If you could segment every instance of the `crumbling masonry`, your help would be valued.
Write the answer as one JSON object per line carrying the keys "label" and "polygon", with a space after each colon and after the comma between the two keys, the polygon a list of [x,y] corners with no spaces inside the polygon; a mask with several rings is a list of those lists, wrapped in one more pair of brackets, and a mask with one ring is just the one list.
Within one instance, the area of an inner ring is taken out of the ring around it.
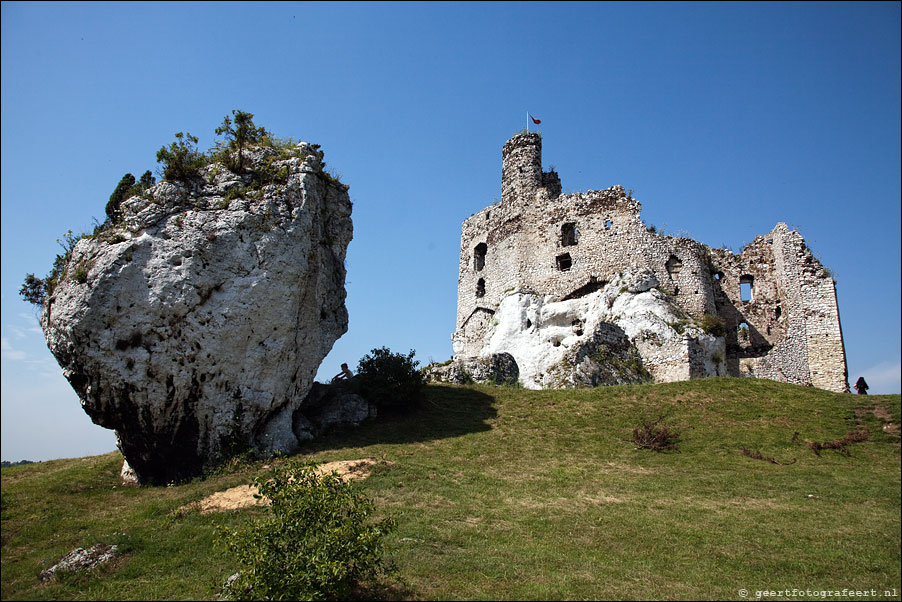
{"label": "crumbling masonry", "polygon": [[[759,236],[738,255],[726,249],[714,249],[693,240],[664,235],[648,229],[640,218],[641,205],[621,188],[562,195],[558,173],[542,171],[541,135],[521,132],[503,145],[502,200],[465,220],[462,227],[458,295],[457,328],[452,340],[457,358],[484,356],[495,313],[506,296],[526,291],[553,302],[575,299],[598,292],[625,271],[653,274],[657,281],[656,294],[663,293],[691,319],[699,322],[712,315],[720,317],[726,325],[723,344],[722,368],[703,370],[694,364],[691,340],[682,354],[650,371],[655,380],[681,380],[718,374],[759,377],[840,392],[848,391],[846,362],[834,282],[830,274],[810,252],[800,234],[779,222],[770,234]],[[524,318],[524,328],[533,327],[531,320]]]}

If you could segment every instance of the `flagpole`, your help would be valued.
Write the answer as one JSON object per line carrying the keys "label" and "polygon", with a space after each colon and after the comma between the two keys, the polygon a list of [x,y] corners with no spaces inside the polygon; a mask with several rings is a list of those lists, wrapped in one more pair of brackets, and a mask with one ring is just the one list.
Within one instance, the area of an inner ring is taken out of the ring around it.
{"label": "flagpole", "polygon": [[527,115],[526,120],[526,132],[529,133],[529,114],[527,110],[526,115]]}

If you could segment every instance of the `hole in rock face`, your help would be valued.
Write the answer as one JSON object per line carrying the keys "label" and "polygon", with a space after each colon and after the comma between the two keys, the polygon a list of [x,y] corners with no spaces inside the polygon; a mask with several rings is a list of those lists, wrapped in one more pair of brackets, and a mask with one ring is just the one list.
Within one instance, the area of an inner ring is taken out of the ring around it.
{"label": "hole in rock face", "polygon": [[532,327],[532,321],[529,319],[527,319],[526,322],[526,328],[528,329]]}

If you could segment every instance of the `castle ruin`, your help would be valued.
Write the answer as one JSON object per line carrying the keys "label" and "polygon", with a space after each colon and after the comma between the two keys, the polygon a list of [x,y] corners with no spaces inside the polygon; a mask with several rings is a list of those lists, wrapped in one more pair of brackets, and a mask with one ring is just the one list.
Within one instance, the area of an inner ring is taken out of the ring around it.
{"label": "castle ruin", "polygon": [[[452,337],[456,359],[474,358],[500,352],[510,353],[519,365],[524,386],[573,386],[635,382],[635,378],[601,378],[585,374],[613,357],[623,366],[631,356],[637,373],[663,382],[718,375],[753,376],[840,392],[848,391],[848,376],[834,282],[830,274],[812,254],[800,234],[780,222],[768,235],[759,236],[738,255],[726,249],[713,249],[694,240],[657,233],[640,220],[641,204],[620,187],[564,195],[557,172],[542,170],[541,135],[521,132],[503,145],[502,199],[462,222],[456,331]],[[536,365],[524,383],[523,367],[536,359],[526,356],[547,343],[550,352],[581,348],[581,353],[560,356],[554,365]],[[672,331],[662,332],[659,326],[635,327],[636,319],[656,312]],[[560,373],[562,364],[579,379],[552,380],[549,375]],[[509,304],[513,318],[502,318],[500,311]],[[618,301],[618,294],[632,294],[629,301]],[[642,294],[651,305],[638,304]],[[720,325],[702,330],[701,325]]]}

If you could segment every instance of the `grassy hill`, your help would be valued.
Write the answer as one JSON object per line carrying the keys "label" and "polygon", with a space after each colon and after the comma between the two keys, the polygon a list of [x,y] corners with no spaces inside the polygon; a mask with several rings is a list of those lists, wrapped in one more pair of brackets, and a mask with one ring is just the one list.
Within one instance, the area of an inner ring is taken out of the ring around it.
{"label": "grassy hill", "polygon": [[[361,485],[381,512],[398,516],[398,528],[387,541],[401,576],[383,596],[416,599],[741,599],[741,591],[808,589],[820,600],[822,590],[877,590],[874,599],[900,598],[900,396],[859,397],[753,379],[712,379],[692,382],[565,391],[530,391],[516,388],[429,386],[427,403],[413,416],[376,422],[316,443],[304,451],[320,462],[375,457],[383,462]],[[158,488],[124,488],[117,477],[122,458],[116,453],[2,469],[2,599],[210,599],[236,566],[214,543],[217,525],[235,525],[263,511],[255,508],[207,515],[177,509],[219,490],[250,481],[263,463],[239,463],[204,480]],[[119,543],[126,552],[105,569],[41,584],[37,575],[75,547],[88,547],[98,542]],[[681,432],[677,452],[640,451],[630,440],[634,426],[664,415],[662,424]],[[828,441],[867,428],[871,439],[847,446],[850,456],[829,448],[816,455],[804,441]],[[744,455],[745,448],[782,464]],[[888,419],[897,426],[884,433]]]}

